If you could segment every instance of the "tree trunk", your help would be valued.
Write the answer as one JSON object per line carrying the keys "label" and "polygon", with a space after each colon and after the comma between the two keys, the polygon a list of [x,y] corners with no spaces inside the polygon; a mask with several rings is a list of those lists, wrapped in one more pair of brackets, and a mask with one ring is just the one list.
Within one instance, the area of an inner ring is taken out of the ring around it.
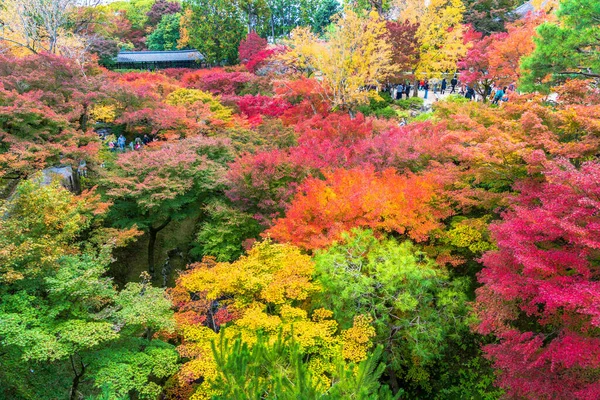
{"label": "tree trunk", "polygon": [[86,368],[82,361],[80,361],[81,365],[81,371],[77,372],[74,361],[73,356],[70,356],[70,360],[73,371],[75,375],[73,379],[72,384],[70,395],[70,400],[78,400],[78,385],[79,387],[81,377],[84,375]]}
{"label": "tree trunk", "polygon": [[80,130],[84,132],[88,131],[87,130],[88,122],[88,106],[89,105],[85,104],[83,106],[83,110],[79,120]]}
{"label": "tree trunk", "polygon": [[392,391],[394,394],[398,393],[399,389],[400,389],[398,381],[396,375],[395,371],[394,371],[389,367],[388,366],[387,371],[389,377],[389,381],[388,382]]}
{"label": "tree trunk", "polygon": [[418,79],[417,81],[416,79],[414,83],[413,93],[413,97],[418,97],[419,83]]}
{"label": "tree trunk", "polygon": [[171,221],[171,217],[168,217],[166,221],[156,228],[151,226],[149,229],[148,256],[148,269],[150,274],[154,276],[155,268],[155,246],[157,234],[168,225]]}

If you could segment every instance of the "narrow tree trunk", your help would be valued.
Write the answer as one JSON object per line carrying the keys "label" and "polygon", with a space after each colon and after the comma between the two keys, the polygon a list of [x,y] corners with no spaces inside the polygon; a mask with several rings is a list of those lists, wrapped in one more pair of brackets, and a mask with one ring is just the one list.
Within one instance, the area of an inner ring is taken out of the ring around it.
{"label": "narrow tree trunk", "polygon": [[154,260],[155,256],[155,246],[156,238],[158,231],[157,231],[152,228],[151,227],[149,231],[148,254],[148,269],[150,274],[154,275],[155,269],[155,264]]}
{"label": "narrow tree trunk", "polygon": [[413,93],[413,97],[418,97],[419,83],[418,79],[417,81],[416,79],[414,83]]}
{"label": "narrow tree trunk", "polygon": [[83,107],[83,111],[80,117],[79,121],[80,129],[81,131],[85,132],[87,131],[88,121],[88,105],[84,103]]}
{"label": "narrow tree trunk", "polygon": [[148,256],[148,269],[150,274],[154,275],[155,269],[155,245],[158,232],[165,228],[171,221],[171,216],[166,221],[156,228],[151,226],[149,229]]}
{"label": "narrow tree trunk", "polygon": [[72,384],[70,395],[70,400],[78,400],[79,396],[78,395],[78,387],[80,383],[81,378],[84,374],[86,369],[84,364],[80,360],[81,364],[81,371],[77,372],[74,361],[73,356],[70,356],[70,360],[73,371],[75,375],[73,379]]}
{"label": "narrow tree trunk", "polygon": [[389,367],[388,366],[387,370],[389,378],[389,384],[393,393],[395,394],[398,393],[399,389],[400,389],[398,381],[396,375],[395,371],[394,371]]}

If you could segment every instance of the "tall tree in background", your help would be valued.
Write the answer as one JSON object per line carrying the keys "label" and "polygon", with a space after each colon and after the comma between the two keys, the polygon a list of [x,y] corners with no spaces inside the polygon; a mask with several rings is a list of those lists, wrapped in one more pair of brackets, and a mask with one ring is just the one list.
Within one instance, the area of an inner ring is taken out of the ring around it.
{"label": "tall tree in background", "polygon": [[203,54],[207,63],[214,65],[218,65],[223,63],[234,64],[238,61],[238,45],[248,31],[237,3],[229,0],[187,0],[184,4],[186,8],[182,20],[182,32],[180,46],[188,46],[196,49]]}
{"label": "tall tree in background", "polygon": [[388,21],[386,25],[387,31],[386,40],[391,44],[393,53],[392,56],[393,63],[397,66],[398,70],[394,79],[395,82],[403,82],[412,78],[408,73],[412,72],[413,67],[417,63],[419,55],[419,46],[416,37],[416,33],[419,27],[419,23],[412,23],[408,20],[403,23],[392,21]]}
{"label": "tall tree in background", "polygon": [[114,2],[108,4],[109,10],[116,12],[122,12],[130,23],[133,29],[143,31],[147,26],[149,18],[155,18],[152,14],[149,17],[147,14],[151,12],[156,0],[123,0]]}
{"label": "tall tree in background", "polygon": [[347,5],[355,9],[360,10],[364,10],[368,11],[373,10],[377,12],[378,14],[383,15],[388,11],[392,5],[393,0],[346,0]]}
{"label": "tall tree in background", "polygon": [[522,81],[522,88],[526,90],[540,90],[547,91],[552,84],[562,82],[571,77],[600,79],[600,3],[593,0],[564,0],[560,4],[557,14],[559,21],[543,23],[537,30],[538,38],[535,39],[535,52],[523,60],[522,66],[527,72]]}
{"label": "tall tree in background", "polygon": [[519,0],[464,0],[465,8],[465,23],[470,24],[478,31],[488,35],[497,32],[501,32],[505,30],[505,24],[509,22],[513,22],[517,17],[513,10],[523,2]]}
{"label": "tall tree in background", "polygon": [[238,0],[238,5],[243,14],[248,33],[255,31],[263,33],[267,30],[267,25],[270,18],[270,11],[267,0]]}
{"label": "tall tree in background", "polygon": [[419,42],[419,59],[415,67],[416,78],[427,78],[440,77],[447,73],[452,75],[457,67],[457,63],[466,53],[467,49],[463,41],[463,35],[464,29],[462,25],[464,6],[461,0],[431,0],[427,6],[426,10],[422,17],[416,35]]}
{"label": "tall tree in background", "polygon": [[332,23],[332,18],[341,11],[340,3],[336,0],[322,0],[319,4],[315,15],[313,21],[311,25],[315,33],[319,34],[323,33],[326,27]]}
{"label": "tall tree in background", "polygon": [[165,0],[157,0],[152,6],[150,10],[146,14],[148,18],[147,23],[151,26],[156,26],[161,20],[165,15],[169,15],[176,14],[181,12],[181,4],[177,1],[172,2]]}
{"label": "tall tree in background", "polygon": [[147,36],[146,40],[146,44],[149,50],[177,50],[180,39],[180,26],[181,14],[165,14],[162,18],[152,33]]}
{"label": "tall tree in background", "polygon": [[327,42],[320,41],[308,28],[299,28],[295,30],[292,39],[289,43],[291,50],[280,56],[285,62],[303,71],[318,71],[321,75],[323,88],[322,93],[330,103],[333,109],[342,109],[350,112],[359,104],[366,103],[370,95],[368,91],[364,90],[365,86],[380,86],[398,68],[392,64],[392,47],[385,39],[386,29],[385,23],[376,12],[372,12],[363,18],[347,7],[342,16],[337,19],[334,29],[329,33]]}

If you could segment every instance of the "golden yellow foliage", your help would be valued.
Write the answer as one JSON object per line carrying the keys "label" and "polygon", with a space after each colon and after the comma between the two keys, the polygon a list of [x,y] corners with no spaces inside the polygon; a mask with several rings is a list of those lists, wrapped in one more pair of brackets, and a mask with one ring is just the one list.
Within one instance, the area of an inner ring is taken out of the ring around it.
{"label": "golden yellow foliage", "polygon": [[386,23],[374,10],[363,18],[348,8],[335,21],[334,30],[328,34],[327,41],[320,40],[307,28],[297,28],[292,33],[292,38],[289,42],[290,51],[279,56],[286,63],[305,73],[314,73],[323,86],[322,95],[331,105],[333,109],[352,110],[354,106],[369,102],[369,91],[365,89],[370,86],[380,87],[396,69],[392,62],[392,47],[385,39]]}
{"label": "golden yellow foliage", "polygon": [[400,22],[408,21],[412,23],[422,22],[421,20],[427,8],[424,0],[393,0],[393,7],[397,15],[397,20]]}
{"label": "golden yellow foliage", "polygon": [[107,105],[101,104],[96,104],[91,108],[90,113],[91,118],[95,121],[98,122],[110,123],[115,121],[116,115],[116,106],[111,104]]}
{"label": "golden yellow foliage", "polygon": [[440,77],[443,73],[455,71],[458,61],[466,54],[467,48],[463,41],[464,29],[462,25],[463,15],[465,8],[461,0],[431,0],[420,20],[420,24],[416,36],[420,45],[420,56],[415,71],[417,77],[424,78]]}
{"label": "golden yellow foliage", "polygon": [[167,104],[177,106],[182,106],[188,109],[196,103],[207,105],[210,114],[209,118],[223,121],[227,121],[231,120],[233,112],[230,108],[224,106],[219,102],[219,98],[209,93],[196,89],[192,89],[180,88],[170,93],[167,97],[165,101]]}
{"label": "golden yellow foliage", "polygon": [[178,348],[181,356],[190,359],[182,368],[179,375],[181,382],[186,385],[203,378],[205,383],[196,388],[193,398],[200,399],[210,398],[215,393],[209,389],[218,369],[211,351],[211,342],[218,338],[214,329],[218,329],[230,340],[240,337],[250,347],[256,343],[259,334],[272,343],[280,337],[293,338],[305,355],[310,358],[309,367],[316,383],[325,391],[330,385],[328,374],[334,372],[334,360],[340,357],[353,362],[364,360],[376,331],[370,326],[371,319],[357,316],[354,326],[345,331],[339,332],[338,323],[332,319],[333,312],[318,308],[310,316],[308,298],[321,290],[313,281],[314,263],[310,257],[302,253],[298,248],[288,244],[275,244],[268,240],[256,244],[245,256],[232,263],[215,263],[212,259],[193,265],[191,270],[182,274],[177,282],[177,286],[170,292],[172,300],[179,310],[176,319],[183,344]]}

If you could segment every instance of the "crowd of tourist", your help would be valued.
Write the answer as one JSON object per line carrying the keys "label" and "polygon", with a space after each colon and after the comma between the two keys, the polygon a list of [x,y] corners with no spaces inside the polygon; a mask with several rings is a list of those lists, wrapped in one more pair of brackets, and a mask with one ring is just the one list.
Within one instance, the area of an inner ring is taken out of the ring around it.
{"label": "crowd of tourist", "polygon": [[98,134],[101,140],[106,143],[106,145],[110,151],[115,152],[122,152],[140,150],[144,146],[155,140],[145,133],[142,137],[138,136],[133,140],[128,142],[124,135],[120,134],[118,137],[107,130],[102,129],[97,131]]}
{"label": "crowd of tourist", "polygon": [[[418,87],[417,90],[424,92],[422,98],[428,100],[431,90],[435,96],[437,101],[438,95],[455,94],[462,96],[472,101],[482,101],[483,97],[481,93],[477,93],[474,87],[460,82],[456,75],[449,80],[445,78],[441,79],[421,80],[416,83]],[[487,88],[485,99],[490,99],[492,103],[497,105],[501,102],[507,102],[509,99],[509,94],[515,90],[514,85],[506,86],[495,86],[493,85]],[[406,82],[388,86],[384,90],[390,93],[393,100],[401,100],[405,95],[407,99],[411,97],[411,90],[414,90],[414,86],[408,81]]]}

